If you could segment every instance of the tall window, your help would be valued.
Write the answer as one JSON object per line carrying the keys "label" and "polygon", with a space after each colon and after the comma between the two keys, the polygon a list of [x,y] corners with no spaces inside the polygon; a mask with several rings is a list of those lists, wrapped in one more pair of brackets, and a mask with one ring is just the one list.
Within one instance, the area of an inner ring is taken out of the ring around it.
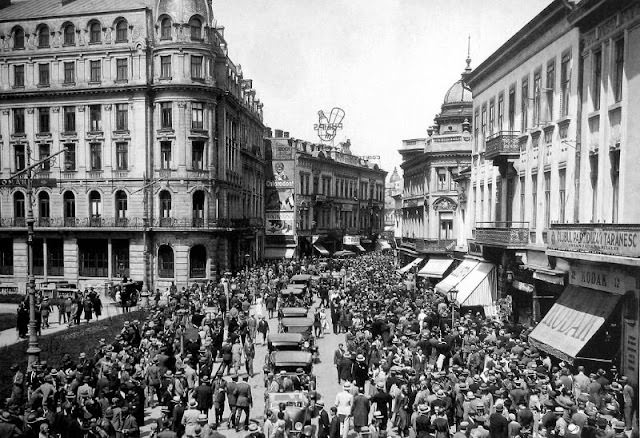
{"label": "tall window", "polygon": [[76,121],[75,106],[64,106],[63,109],[63,124],[64,132],[70,133],[76,131]]}
{"label": "tall window", "polygon": [[171,28],[172,24],[170,19],[168,18],[164,18],[161,22],[161,27],[160,31],[161,35],[161,39],[165,40],[166,39],[172,39],[172,30]]}
{"label": "tall window", "polygon": [[172,128],[172,106],[171,102],[161,102],[160,105],[161,128],[170,129]]}
{"label": "tall window", "polygon": [[64,46],[68,46],[75,45],[75,29],[74,25],[69,23],[69,24],[65,25],[63,33],[63,44]]}
{"label": "tall window", "polygon": [[128,144],[125,142],[117,142],[116,145],[116,164],[117,170],[128,170]]}
{"label": "tall window", "polygon": [[50,133],[50,110],[47,106],[42,108],[38,108],[38,133]]}
{"label": "tall window", "polygon": [[50,67],[49,63],[39,63],[38,66],[38,85],[42,86],[46,86],[50,85]]}
{"label": "tall window", "polygon": [[481,116],[481,131],[482,141],[480,144],[480,150],[485,150],[486,135],[487,131],[486,129],[487,127],[487,108],[485,103],[482,107]]}
{"label": "tall window", "polygon": [[14,271],[13,254],[13,239],[0,239],[0,275],[13,275]]}
{"label": "tall window", "polygon": [[90,169],[95,171],[98,170],[102,170],[102,145],[99,143],[90,143]]}
{"label": "tall window", "polygon": [[592,204],[591,221],[594,222],[598,219],[597,210],[598,212],[598,179],[599,175],[598,162],[598,155],[591,155],[590,158],[590,176],[592,200]]}
{"label": "tall window", "polygon": [[14,217],[16,218],[25,219],[25,196],[23,192],[17,191],[14,195]]}
{"label": "tall window", "polygon": [[619,183],[620,161],[620,150],[618,149],[610,154],[611,163],[610,161],[611,169],[612,197],[612,223],[618,223],[619,207]]}
{"label": "tall window", "polygon": [[191,75],[192,79],[203,79],[202,63],[203,57],[201,56],[196,56],[192,55],[191,58]]}
{"label": "tall window", "polygon": [[160,78],[163,79],[170,79],[172,75],[171,68],[171,57],[172,56],[169,55],[165,56],[161,56],[160,63],[161,63],[160,67]]}
{"label": "tall window", "polygon": [[24,87],[24,86],[25,80],[24,82],[25,74],[24,65],[20,64],[21,65],[14,65],[14,87]]}
{"label": "tall window", "polygon": [[533,121],[533,126],[536,127],[540,125],[541,119],[541,108],[542,86],[542,82],[541,71],[536,71],[534,74],[534,90]]}
{"label": "tall window", "polygon": [[171,169],[171,159],[172,155],[171,150],[171,141],[162,141],[160,144],[160,163],[161,169]]}
{"label": "tall window", "polygon": [[189,253],[189,278],[206,278],[206,267],[207,259],[206,250],[203,245],[197,245],[192,247]]}
{"label": "tall window", "polygon": [[521,132],[526,132],[528,128],[528,116],[529,94],[529,87],[528,78],[522,79],[521,90]]}
{"label": "tall window", "polygon": [[204,208],[205,196],[203,190],[198,190],[194,192],[192,202],[193,200],[192,210],[193,222],[193,226],[202,226],[204,222]]}
{"label": "tall window", "polygon": [[193,170],[204,170],[204,141],[193,141],[192,144],[192,166]]}
{"label": "tall window", "polygon": [[196,102],[192,104],[192,129],[203,129],[204,126],[203,121],[203,104]]}
{"label": "tall window", "polygon": [[593,53],[593,71],[592,94],[592,101],[594,110],[599,110],[600,108],[601,93],[602,81],[602,51],[600,50]]}
{"label": "tall window", "polygon": [[615,63],[614,67],[613,88],[615,101],[618,102],[622,100],[622,92],[624,69],[624,38],[619,38],[621,39],[616,40],[614,46],[614,59]]}
{"label": "tall window", "polygon": [[41,48],[48,48],[50,44],[50,31],[48,27],[49,26],[44,25],[40,27],[38,35],[38,47]]}
{"label": "tall window", "polygon": [[493,220],[493,190],[493,186],[490,182],[487,187],[487,197],[488,203],[487,201],[488,207],[488,220],[491,221]]}
{"label": "tall window", "polygon": [[479,135],[479,113],[477,108],[474,114],[474,121],[473,125],[474,133],[474,151],[478,151]]}
{"label": "tall window", "polygon": [[76,214],[75,211],[75,195],[70,191],[66,191],[63,196],[63,213],[65,221],[65,226],[68,219],[75,219]]}
{"label": "tall window", "polygon": [[544,172],[544,199],[545,207],[544,205],[545,211],[545,228],[549,228],[551,220],[550,221],[551,214],[550,216],[551,206],[551,186],[550,181],[551,175],[550,171],[546,171],[548,172]]}
{"label": "tall window", "polygon": [[121,20],[117,23],[116,28],[116,43],[123,43],[128,41],[128,24],[125,20]]}
{"label": "tall window", "polygon": [[525,214],[526,208],[525,204],[526,200],[525,195],[525,181],[526,181],[524,176],[523,176],[519,178],[520,201],[520,222],[524,222],[525,220]]}
{"label": "tall window", "polygon": [[514,131],[515,127],[516,95],[515,86],[511,86],[509,90],[508,101],[508,131]]}
{"label": "tall window", "polygon": [[555,82],[555,59],[547,63],[546,76],[546,106],[547,110],[546,115],[547,119],[550,123],[554,118],[554,104]]}
{"label": "tall window", "polygon": [[562,56],[560,76],[561,76],[560,81],[561,91],[560,89],[561,97],[561,109],[560,107],[562,117],[566,117],[569,113],[569,96],[570,88],[571,68],[570,63],[571,59],[571,55],[568,53]]}
{"label": "tall window", "polygon": [[18,171],[23,170],[26,166],[26,148],[24,144],[16,144],[14,147],[14,160],[15,170]]}
{"label": "tall window", "polygon": [[565,205],[566,201],[566,169],[562,168],[564,169],[559,169],[559,223],[565,223],[566,217],[565,219],[566,207]]}
{"label": "tall window", "polygon": [[94,190],[90,192],[89,197],[89,213],[92,218],[99,218],[102,214],[102,208],[101,197],[100,193]]}
{"label": "tall window", "polygon": [[[81,240],[79,239],[77,245],[78,245],[79,261],[79,272],[80,276],[93,277],[107,277],[108,273],[108,267],[109,263],[108,258],[108,243],[107,239],[93,239]],[[95,223],[100,223],[99,217],[94,220]]]}
{"label": "tall window", "polygon": [[101,105],[97,104],[97,105],[89,105],[90,127],[89,125],[90,131],[94,132],[102,130],[101,115]]}
{"label": "tall window", "polygon": [[92,82],[96,83],[101,81],[101,61],[99,60],[94,60],[90,61],[90,82]]}
{"label": "tall window", "polygon": [[202,38],[202,24],[200,20],[196,18],[192,18],[189,22],[191,36],[191,40],[201,40]]}
{"label": "tall window", "polygon": [[13,111],[13,125],[14,129],[13,130],[14,134],[25,134],[25,110],[22,108],[14,108]]}
{"label": "tall window", "polygon": [[530,225],[531,228],[535,228],[537,221],[537,183],[538,175],[534,173],[531,178],[532,188],[532,207],[531,211],[532,215]]}
{"label": "tall window", "polygon": [[116,60],[116,80],[119,81],[127,81],[128,79],[128,59],[124,58],[120,58]]}
{"label": "tall window", "polygon": [[[43,160],[48,157],[51,153],[51,148],[50,144],[44,143],[40,143],[38,146],[38,156],[39,160]],[[50,160],[46,160],[40,166],[41,171],[50,171],[51,165]]]}
{"label": "tall window", "polygon": [[500,93],[498,97],[498,110],[497,108],[498,113],[497,128],[498,132],[503,130],[504,122],[504,94]]}
{"label": "tall window", "polygon": [[489,108],[489,135],[493,134],[495,131],[494,132],[495,126],[495,102],[493,99],[490,101]]}
{"label": "tall window", "polygon": [[116,210],[116,219],[125,219],[127,211],[128,205],[128,201],[127,196],[125,192],[121,190],[117,191],[115,196]]}
{"label": "tall window", "polygon": [[69,62],[64,62],[64,83],[67,84],[71,84],[75,83],[75,63],[76,62],[73,61]]}
{"label": "tall window", "polygon": [[24,49],[25,38],[25,34],[23,29],[19,27],[16,27],[13,33],[14,45],[13,49]]}
{"label": "tall window", "polygon": [[444,191],[446,190],[447,182],[447,174],[446,169],[442,168],[438,168],[437,170],[438,184],[438,191]]}
{"label": "tall window", "polygon": [[64,161],[64,171],[72,171],[76,170],[76,144],[72,143],[65,144]]}
{"label": "tall window", "polygon": [[173,251],[171,247],[167,245],[161,245],[158,250],[158,276],[161,278],[174,278],[174,255]]}
{"label": "tall window", "polygon": [[453,220],[447,215],[442,215],[440,221],[440,227],[439,238],[442,240],[447,240],[452,239],[453,235]]}
{"label": "tall window", "polygon": [[50,218],[50,198],[48,192],[43,191],[38,194],[38,215],[40,219],[46,219]]}
{"label": "tall window", "polygon": [[116,104],[116,130],[121,131],[126,131],[129,129],[128,124],[128,104]]}
{"label": "tall window", "polygon": [[94,44],[102,42],[101,41],[101,27],[100,23],[96,22],[93,22],[90,26],[89,32],[90,36],[89,34],[90,43]]}
{"label": "tall window", "polygon": [[159,201],[160,199],[160,218],[171,218],[172,202],[171,195],[168,191],[164,190],[160,194]]}

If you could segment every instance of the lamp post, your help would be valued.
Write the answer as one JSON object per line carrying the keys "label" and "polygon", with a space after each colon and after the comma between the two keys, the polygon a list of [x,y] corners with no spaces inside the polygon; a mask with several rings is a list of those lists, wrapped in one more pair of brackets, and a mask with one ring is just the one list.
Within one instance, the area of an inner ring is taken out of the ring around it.
{"label": "lamp post", "polygon": [[449,291],[449,298],[451,305],[452,327],[451,325],[452,330],[453,330],[455,323],[455,303],[457,299],[458,294],[458,290],[454,288]]}
{"label": "lamp post", "polygon": [[[61,150],[35,162],[27,166],[7,179],[6,181],[10,183],[26,179],[27,197],[27,209],[26,213],[27,235],[27,256],[28,260],[27,265],[27,289],[29,300],[28,348],[26,352],[28,357],[28,369],[31,370],[34,364],[38,361],[40,350],[38,342],[35,302],[35,282],[33,253],[34,227],[35,219],[33,209],[33,176],[38,173],[38,168],[43,164],[53,160],[59,155],[66,151],[66,147]],[[27,158],[30,162],[31,149],[27,147]]]}

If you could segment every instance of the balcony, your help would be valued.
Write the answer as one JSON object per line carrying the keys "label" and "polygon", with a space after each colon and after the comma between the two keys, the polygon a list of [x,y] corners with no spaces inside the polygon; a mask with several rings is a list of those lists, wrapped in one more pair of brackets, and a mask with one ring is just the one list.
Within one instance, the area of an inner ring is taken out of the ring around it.
{"label": "balcony", "polygon": [[453,251],[457,243],[455,239],[415,239],[415,250],[421,252],[431,254],[445,253]]}
{"label": "balcony", "polygon": [[[640,224],[608,224],[600,223],[588,224],[583,223],[579,224],[552,224],[548,232],[548,252],[560,251],[563,257],[580,258],[594,257],[595,261],[603,262],[603,256],[615,256],[629,258],[640,258]],[[572,257],[571,253],[576,253]]]}
{"label": "balcony", "polygon": [[500,221],[496,222],[476,222],[475,239],[477,243],[509,249],[522,249],[526,248],[529,242],[529,222],[509,222]]}
{"label": "balcony", "polygon": [[495,166],[503,162],[509,159],[515,159],[519,157],[520,151],[518,140],[519,133],[512,131],[500,131],[488,137],[486,141],[485,158],[488,160],[493,160]]}
{"label": "balcony", "polygon": [[313,202],[317,204],[326,203],[327,201],[327,196],[322,194],[315,194],[312,199],[313,199],[312,203]]}

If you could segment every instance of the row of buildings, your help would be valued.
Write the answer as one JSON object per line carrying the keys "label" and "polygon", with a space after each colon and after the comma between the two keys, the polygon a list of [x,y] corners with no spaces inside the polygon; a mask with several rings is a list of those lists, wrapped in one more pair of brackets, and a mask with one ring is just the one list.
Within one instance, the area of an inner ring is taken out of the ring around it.
{"label": "row of buildings", "polygon": [[554,0],[475,69],[468,68],[447,94],[434,126],[427,129],[428,138],[402,141],[404,187],[402,192],[400,254],[407,265],[445,294],[453,290],[459,304],[492,315],[505,312],[514,323],[536,324],[529,340],[539,348],[572,363],[587,363],[600,367],[616,364],[634,383],[638,381],[640,293],[640,180],[634,169],[638,162],[638,136],[631,123],[640,110],[640,6],[634,1],[587,0],[573,1]]}

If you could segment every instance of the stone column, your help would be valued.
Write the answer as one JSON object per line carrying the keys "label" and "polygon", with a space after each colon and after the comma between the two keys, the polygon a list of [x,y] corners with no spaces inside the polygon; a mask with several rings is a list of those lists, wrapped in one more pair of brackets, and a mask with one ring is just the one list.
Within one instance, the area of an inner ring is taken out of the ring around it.
{"label": "stone column", "polygon": [[48,280],[48,252],[47,239],[43,238],[43,265],[44,270],[43,271],[44,277],[44,281],[47,282]]}
{"label": "stone column", "polygon": [[110,236],[108,239],[108,248],[107,246],[108,252],[108,269],[107,276],[109,280],[111,280],[113,276],[113,270],[112,249],[112,240]]}

